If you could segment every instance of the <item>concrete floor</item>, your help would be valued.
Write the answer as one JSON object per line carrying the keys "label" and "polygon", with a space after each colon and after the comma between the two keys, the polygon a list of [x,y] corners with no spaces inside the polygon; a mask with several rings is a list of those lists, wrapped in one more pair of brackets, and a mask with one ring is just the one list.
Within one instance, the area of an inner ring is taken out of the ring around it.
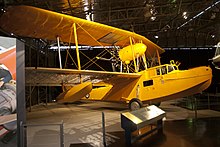
{"label": "concrete floor", "polygon": [[[124,130],[120,127],[120,114],[127,111],[127,106],[122,104],[118,104],[103,102],[82,102],[77,104],[67,104],[69,105],[57,104],[41,105],[33,107],[32,112],[27,113],[28,124],[35,124],[58,123],[64,122],[64,139],[65,147],[82,146],[102,146],[102,117],[101,113],[104,112],[106,124],[106,138],[108,146],[125,146]],[[196,113],[198,118],[195,122],[195,112],[193,111],[181,108],[174,105],[175,101],[170,101],[162,103],[161,108],[163,110],[167,113],[166,119],[164,125],[164,135],[162,136],[154,135],[145,140],[138,141],[133,145],[142,146],[140,145],[161,146],[170,146],[171,144],[175,146],[197,146],[196,144],[200,142],[193,142],[193,135],[197,137],[202,134],[204,137],[204,132],[208,130],[207,126],[208,122],[220,122],[220,112],[211,110],[200,110]],[[27,128],[28,143],[28,147],[42,146],[49,147],[59,146],[59,126],[30,127]],[[220,146],[220,142],[215,141],[220,139],[220,128],[213,128],[213,132],[217,138],[213,137],[209,139],[216,145]],[[200,146],[207,144],[199,144]]]}
{"label": "concrete floor", "polygon": [[[53,103],[54,104],[43,105],[39,105],[32,107],[32,112],[27,112],[27,124],[32,125],[38,125],[45,124],[42,126],[27,126],[27,141],[28,147],[59,147],[60,143],[59,125],[44,125],[47,124],[59,124],[64,123],[64,143],[65,147],[92,146],[99,147],[103,146],[102,141],[102,111],[105,115],[106,129],[106,136],[107,146],[121,147],[126,146],[125,143],[124,131],[121,127],[120,120],[120,114],[127,111],[127,106],[120,104],[101,102],[81,102],[77,104],[70,104],[66,105]],[[151,135],[134,143],[133,146],[161,146],[165,147],[176,146],[182,147],[209,146],[220,146],[220,112],[211,110],[198,110],[197,115],[198,119],[194,120],[196,112],[175,106],[175,101],[168,101],[161,104],[160,108],[166,112],[166,118],[164,122],[164,133]]]}

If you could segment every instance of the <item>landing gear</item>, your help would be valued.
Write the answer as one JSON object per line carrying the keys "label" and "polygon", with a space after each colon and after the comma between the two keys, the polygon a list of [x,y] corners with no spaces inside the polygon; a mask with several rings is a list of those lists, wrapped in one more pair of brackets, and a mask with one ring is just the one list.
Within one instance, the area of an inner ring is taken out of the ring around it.
{"label": "landing gear", "polygon": [[140,109],[143,105],[142,101],[139,100],[141,99],[136,98],[132,98],[134,99],[130,100],[129,105],[129,109],[132,111]]}

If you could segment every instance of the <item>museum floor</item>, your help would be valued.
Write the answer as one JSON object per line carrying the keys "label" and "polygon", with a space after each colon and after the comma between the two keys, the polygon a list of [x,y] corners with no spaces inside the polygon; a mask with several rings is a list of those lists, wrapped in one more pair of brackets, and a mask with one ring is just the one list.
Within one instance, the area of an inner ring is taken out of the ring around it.
{"label": "museum floor", "polygon": [[[44,124],[57,124],[64,123],[64,141],[65,147],[103,146],[102,143],[102,111],[105,115],[106,127],[106,136],[107,146],[121,147],[126,146],[125,143],[124,131],[120,125],[120,114],[127,111],[127,107],[125,105],[100,102],[80,102],[82,103],[65,105],[57,104],[40,105],[32,107],[32,111],[27,113],[27,124],[37,125]],[[175,146],[182,147],[212,147],[220,146],[220,112],[211,110],[198,110],[197,115],[197,119],[195,119],[195,112],[193,111],[178,107],[174,105],[175,101],[163,102],[160,108],[166,112],[166,119],[164,122],[164,130],[163,134],[159,134],[155,133],[134,143],[133,146],[150,146],[157,147],[155,146],[171,147]],[[60,143],[59,131],[60,127],[59,125],[45,125],[41,126],[27,126],[27,139],[28,147],[59,147]]]}

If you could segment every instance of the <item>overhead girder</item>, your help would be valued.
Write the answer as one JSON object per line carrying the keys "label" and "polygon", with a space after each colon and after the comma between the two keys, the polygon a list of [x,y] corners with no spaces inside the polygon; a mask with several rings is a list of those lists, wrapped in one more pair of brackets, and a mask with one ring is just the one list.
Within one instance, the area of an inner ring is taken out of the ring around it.
{"label": "overhead girder", "polygon": [[[20,4],[30,5],[51,10],[54,11],[82,18],[86,18],[86,14],[91,13],[95,21],[106,24],[112,26],[132,31],[145,36],[151,39],[155,40],[155,38],[151,38],[155,33],[159,33],[161,38],[165,38],[167,31],[174,31],[178,32],[184,31],[197,33],[201,33],[207,36],[206,38],[214,40],[215,44],[220,39],[219,30],[219,25],[218,24],[220,15],[219,4],[215,6],[199,17],[195,19],[183,27],[179,31],[177,28],[186,22],[191,18],[196,15],[209,6],[216,2],[216,0],[174,0],[167,0],[163,1],[159,0],[97,0],[59,0],[55,1],[49,0],[24,0],[20,1],[15,1],[15,3]],[[152,6],[156,12],[155,16],[156,18],[154,21],[150,20],[151,15],[149,11]],[[189,19],[184,19],[182,15],[186,11]],[[161,41],[156,40],[157,43]],[[211,38],[214,34],[215,37]],[[89,9],[85,9],[86,6]]]}
{"label": "overhead girder", "polygon": [[[219,9],[216,7],[214,7],[209,11],[203,15],[192,21],[188,24],[179,30],[177,28],[187,21],[199,13],[204,10],[209,6],[213,4],[214,1],[211,0],[193,1],[188,0],[176,1],[176,3],[168,3],[168,1],[155,1],[154,6],[157,12],[156,16],[156,20],[152,21],[151,22],[150,17],[145,17],[144,14],[146,10],[146,5],[139,5],[144,1],[136,0],[130,7],[126,4],[122,5],[117,5],[117,3],[123,3],[120,1],[111,1],[111,6],[109,6],[107,2],[98,5],[101,5],[100,9],[94,9],[93,14],[94,12],[94,20],[103,23],[117,27],[121,27],[124,29],[135,31],[137,33],[146,36],[160,45],[161,41],[154,38],[155,33],[160,33],[162,39],[166,39],[167,31],[176,32],[186,31],[191,34],[203,34],[206,39],[198,39],[198,41],[193,41],[198,44],[192,43],[198,46],[205,43],[198,43],[202,40],[206,42],[208,40],[212,40],[208,42],[214,42],[219,39],[218,31],[216,26],[219,19],[219,15],[214,15],[212,18],[212,12],[219,13]],[[184,11],[187,11],[188,19],[184,19],[182,15]],[[179,37],[175,38],[177,36],[169,36],[178,42],[182,40],[178,41]],[[212,38],[213,34],[215,34],[216,38]],[[187,38],[189,36],[184,35],[184,38]],[[193,44],[187,42],[183,44]],[[98,1],[102,3],[104,1]],[[200,38],[200,35],[196,38]],[[187,39],[190,40],[190,38]]]}

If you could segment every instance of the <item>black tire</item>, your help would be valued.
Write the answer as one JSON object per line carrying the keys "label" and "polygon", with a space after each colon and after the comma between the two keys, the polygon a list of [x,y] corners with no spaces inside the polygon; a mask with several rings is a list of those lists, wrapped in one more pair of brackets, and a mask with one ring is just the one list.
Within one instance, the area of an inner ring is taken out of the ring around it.
{"label": "black tire", "polygon": [[130,100],[129,105],[129,109],[132,111],[140,109],[143,105],[142,101],[141,100],[137,98],[132,98],[134,99]]}

